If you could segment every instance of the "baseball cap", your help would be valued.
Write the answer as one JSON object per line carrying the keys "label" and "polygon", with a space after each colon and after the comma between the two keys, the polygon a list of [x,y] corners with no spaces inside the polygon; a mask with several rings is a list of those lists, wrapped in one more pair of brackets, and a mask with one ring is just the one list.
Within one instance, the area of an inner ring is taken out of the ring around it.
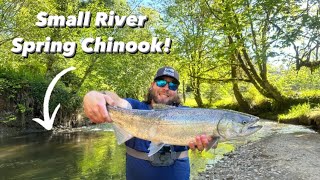
{"label": "baseball cap", "polygon": [[166,76],[174,78],[178,83],[179,84],[180,84],[179,79],[179,75],[177,71],[171,67],[167,66],[163,67],[159,69],[158,70],[154,78],[154,80],[158,79],[159,77]]}

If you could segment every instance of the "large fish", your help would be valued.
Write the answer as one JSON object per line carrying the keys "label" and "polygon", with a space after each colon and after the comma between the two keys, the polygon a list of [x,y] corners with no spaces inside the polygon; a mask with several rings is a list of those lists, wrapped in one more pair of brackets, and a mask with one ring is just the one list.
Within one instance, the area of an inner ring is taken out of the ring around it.
{"label": "large fish", "polygon": [[137,137],[142,139],[151,141],[148,156],[151,156],[161,149],[166,144],[187,146],[189,142],[194,141],[196,136],[204,134],[214,136],[214,141],[209,146],[213,146],[219,140],[225,141],[252,134],[259,130],[263,126],[253,126],[260,118],[251,115],[229,110],[194,108],[174,108],[166,106],[160,108],[158,104],[154,110],[148,110],[126,109],[108,106],[108,110],[112,119],[118,144],[122,144],[133,137]]}

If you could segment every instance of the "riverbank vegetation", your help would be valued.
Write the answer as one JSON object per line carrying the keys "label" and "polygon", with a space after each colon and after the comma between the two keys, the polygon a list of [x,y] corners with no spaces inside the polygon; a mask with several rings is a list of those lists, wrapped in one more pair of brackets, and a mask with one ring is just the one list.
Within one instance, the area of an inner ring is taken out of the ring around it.
{"label": "riverbank vegetation", "polygon": [[[309,0],[297,1],[285,0],[275,1],[271,0],[251,1],[246,0],[218,1],[203,0],[181,1],[168,0],[156,2],[157,6],[143,2],[129,1],[98,0],[92,1],[23,0],[0,2],[1,21],[0,32],[0,121],[2,125],[19,127],[23,129],[42,128],[31,119],[43,116],[43,98],[48,85],[55,76],[64,69],[74,65],[77,69],[63,76],[56,85],[50,99],[50,115],[59,102],[61,106],[53,126],[61,125],[71,127],[86,125],[87,121],[82,115],[82,97],[88,90],[109,90],[117,92],[121,96],[143,99],[156,70],[160,67],[166,65],[172,66],[180,72],[181,78],[180,93],[185,105],[196,107],[226,108],[253,114],[263,118],[275,120],[281,122],[295,123],[320,127],[320,62],[319,58],[320,34],[319,2]],[[25,58],[18,54],[11,53],[12,39],[20,37],[26,41],[43,42],[48,36],[54,41],[69,41],[79,43],[84,39],[100,37],[106,42],[110,36],[116,40],[126,42],[132,41],[139,42],[146,41],[151,42],[152,37],[157,37],[163,42],[168,36],[172,41],[170,54],[114,53],[100,53],[86,54],[79,46],[74,58],[66,58],[60,53],[34,53]],[[90,28],[40,28],[36,26],[37,14],[42,11],[49,12],[53,15],[77,15],[79,11],[90,11],[94,20],[96,12],[107,12],[114,11],[120,15],[146,15],[148,19],[144,28],[96,28],[92,22]]]}

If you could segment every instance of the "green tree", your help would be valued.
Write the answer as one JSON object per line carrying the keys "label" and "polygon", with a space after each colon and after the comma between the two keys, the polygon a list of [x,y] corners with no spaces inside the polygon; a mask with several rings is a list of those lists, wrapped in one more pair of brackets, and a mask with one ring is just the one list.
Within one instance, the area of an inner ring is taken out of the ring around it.
{"label": "green tree", "polygon": [[210,19],[206,18],[209,14],[205,9],[205,4],[201,1],[176,1],[172,4],[168,3],[169,5],[166,10],[166,14],[165,23],[168,24],[168,29],[175,38],[176,46],[175,53],[179,55],[180,57],[178,62],[181,68],[182,73],[186,72],[194,97],[199,107],[203,107],[204,103],[202,97],[201,86],[210,71],[215,70],[219,65],[214,57],[215,50],[220,41],[215,38],[215,32],[211,30],[208,26],[210,26]]}

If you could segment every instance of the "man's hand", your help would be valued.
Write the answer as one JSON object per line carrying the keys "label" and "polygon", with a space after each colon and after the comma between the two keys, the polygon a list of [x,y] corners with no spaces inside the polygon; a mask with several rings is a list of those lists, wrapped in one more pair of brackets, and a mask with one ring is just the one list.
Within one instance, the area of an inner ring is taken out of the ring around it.
{"label": "man's hand", "polygon": [[115,104],[113,100],[108,96],[99,92],[95,91],[91,91],[85,95],[84,98],[83,103],[84,111],[86,115],[91,121],[95,123],[112,122],[112,121],[106,108],[106,104],[113,105]]}
{"label": "man's hand", "polygon": [[[203,135],[199,136],[196,136],[195,141],[191,141],[189,144],[189,148],[194,151],[194,150],[199,149],[197,150],[202,151],[206,148],[208,148],[208,144],[212,143],[213,139],[211,136]],[[217,143],[215,143],[215,145],[211,148],[215,148],[214,149],[217,147]]]}

